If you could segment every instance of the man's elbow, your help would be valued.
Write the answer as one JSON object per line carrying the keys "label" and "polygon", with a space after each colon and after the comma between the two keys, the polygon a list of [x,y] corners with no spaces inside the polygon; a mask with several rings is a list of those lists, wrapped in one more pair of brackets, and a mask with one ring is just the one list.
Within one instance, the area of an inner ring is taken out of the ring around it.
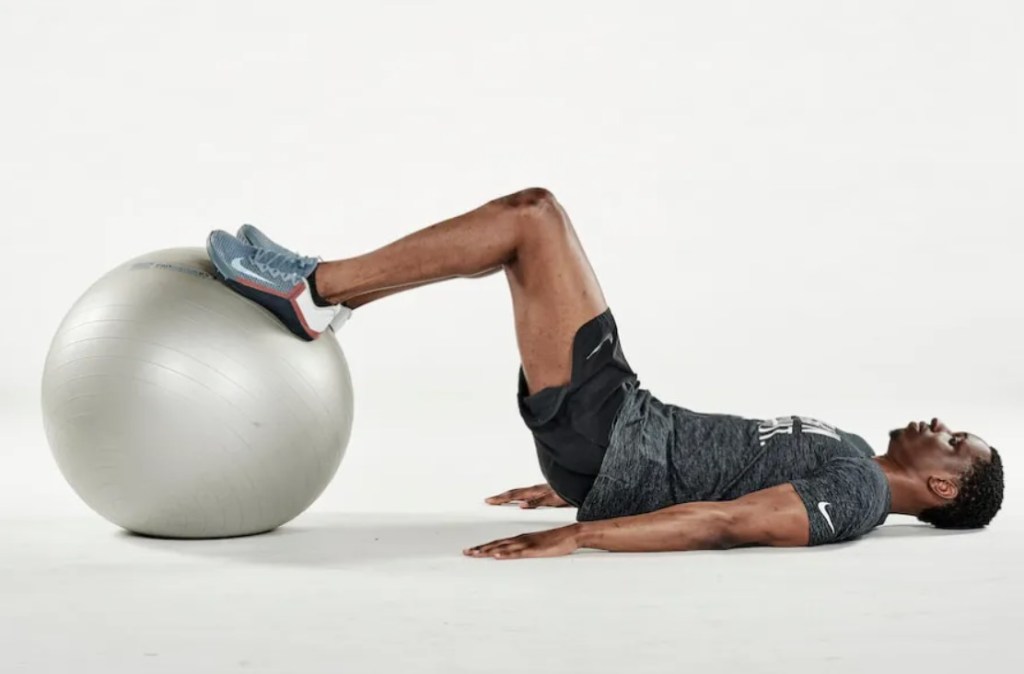
{"label": "man's elbow", "polygon": [[716,524],[710,536],[709,544],[715,549],[727,550],[733,548],[780,544],[771,518],[745,507],[726,507],[716,517]]}
{"label": "man's elbow", "polygon": [[726,550],[751,544],[743,537],[742,529],[741,514],[731,511],[727,506],[706,512],[706,524],[702,529],[702,536],[701,547],[710,550]]}
{"label": "man's elbow", "polygon": [[807,545],[807,525],[801,521],[799,515],[792,515],[777,513],[768,513],[754,509],[743,507],[729,513],[728,517],[723,518],[723,524],[718,536],[722,549],[755,546],[792,547]]}

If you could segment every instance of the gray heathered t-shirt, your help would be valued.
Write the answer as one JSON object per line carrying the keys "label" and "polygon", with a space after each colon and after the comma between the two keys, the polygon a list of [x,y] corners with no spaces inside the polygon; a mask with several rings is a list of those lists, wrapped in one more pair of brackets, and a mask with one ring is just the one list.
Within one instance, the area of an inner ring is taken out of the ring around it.
{"label": "gray heathered t-shirt", "polygon": [[874,459],[871,447],[860,437],[814,419],[796,416],[762,420],[719,414],[704,414],[661,402],[646,390],[636,387],[628,392],[613,426],[607,451],[598,477],[577,515],[581,522],[643,513],[686,502],[729,500],[779,484],[791,483],[806,507],[810,524],[810,546],[841,541],[862,535],[883,522],[889,513],[891,496],[887,477]]}

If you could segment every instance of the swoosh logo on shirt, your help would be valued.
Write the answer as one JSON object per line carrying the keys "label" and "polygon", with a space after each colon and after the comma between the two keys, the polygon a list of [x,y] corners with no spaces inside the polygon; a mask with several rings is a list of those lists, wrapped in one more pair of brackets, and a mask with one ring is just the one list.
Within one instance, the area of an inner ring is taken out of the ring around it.
{"label": "swoosh logo on shirt", "polygon": [[241,257],[237,257],[232,260],[231,265],[233,269],[241,273],[261,281],[269,285],[273,285],[269,280],[249,270],[241,265],[243,258]]}
{"label": "swoosh logo on shirt", "polygon": [[829,514],[827,511],[828,506],[833,505],[829,502],[818,502],[818,508],[821,513],[824,517],[827,523],[833,534],[835,534],[835,529],[833,523]]}
{"label": "swoosh logo on shirt", "polygon": [[595,355],[596,355],[603,345],[604,343],[609,342],[614,343],[614,334],[607,334],[599,343],[590,353],[585,360],[588,360]]}

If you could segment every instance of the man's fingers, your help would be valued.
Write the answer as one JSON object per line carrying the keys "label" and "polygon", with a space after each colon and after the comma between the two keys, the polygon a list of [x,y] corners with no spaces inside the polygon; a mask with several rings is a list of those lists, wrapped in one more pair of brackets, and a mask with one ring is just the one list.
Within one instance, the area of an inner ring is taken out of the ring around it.
{"label": "man's fingers", "polygon": [[517,546],[510,546],[502,548],[493,552],[490,556],[496,559],[502,560],[519,558],[525,556],[528,549],[526,545],[519,545]]}
{"label": "man's fingers", "polygon": [[524,501],[521,505],[522,508],[533,509],[544,506],[548,506],[552,505],[550,495],[546,494],[534,497]]}
{"label": "man's fingers", "polygon": [[527,547],[527,543],[514,539],[510,539],[502,543],[487,550],[484,556],[487,556],[499,559],[510,558],[518,554]]}
{"label": "man's fingers", "polygon": [[464,550],[465,555],[477,558],[493,558],[499,560],[559,556],[571,553],[573,548],[559,545],[554,541],[541,539],[537,536],[548,532],[540,534],[525,534],[512,538],[502,539]]}
{"label": "man's fingers", "polygon": [[528,487],[512,489],[490,497],[486,498],[485,502],[492,505],[500,505],[517,501],[525,501],[547,493],[548,488],[546,484]]}
{"label": "man's fingers", "polygon": [[519,559],[526,558],[547,557],[565,554],[564,552],[558,552],[549,546],[538,545],[535,541],[528,539],[518,539],[512,539],[501,546],[490,549],[487,554],[481,556],[487,556],[498,560]]}
{"label": "man's fingers", "polygon": [[484,554],[487,551],[492,549],[508,539],[498,539],[500,540],[493,541],[469,548],[463,551],[467,554],[475,556]]}
{"label": "man's fingers", "polygon": [[463,551],[467,556],[480,557],[496,556],[508,552],[520,549],[528,544],[519,537],[507,539],[501,539],[470,548]]}
{"label": "man's fingers", "polygon": [[520,488],[509,490],[488,498],[485,501],[491,504],[498,505],[521,500],[529,496],[527,493],[532,488]]}

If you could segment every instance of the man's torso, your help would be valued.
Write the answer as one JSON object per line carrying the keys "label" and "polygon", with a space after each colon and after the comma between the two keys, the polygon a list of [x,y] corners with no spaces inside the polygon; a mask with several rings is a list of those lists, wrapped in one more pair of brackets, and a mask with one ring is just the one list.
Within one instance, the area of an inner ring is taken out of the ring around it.
{"label": "man's torso", "polygon": [[704,414],[662,402],[643,389],[635,389],[626,400],[613,428],[607,456],[595,484],[579,512],[580,520],[599,519],[641,513],[687,502],[728,500],[784,483],[792,483],[808,510],[813,544],[855,537],[883,521],[889,505],[888,484],[870,446],[861,437],[812,418],[791,416],[762,420],[719,414]]}

